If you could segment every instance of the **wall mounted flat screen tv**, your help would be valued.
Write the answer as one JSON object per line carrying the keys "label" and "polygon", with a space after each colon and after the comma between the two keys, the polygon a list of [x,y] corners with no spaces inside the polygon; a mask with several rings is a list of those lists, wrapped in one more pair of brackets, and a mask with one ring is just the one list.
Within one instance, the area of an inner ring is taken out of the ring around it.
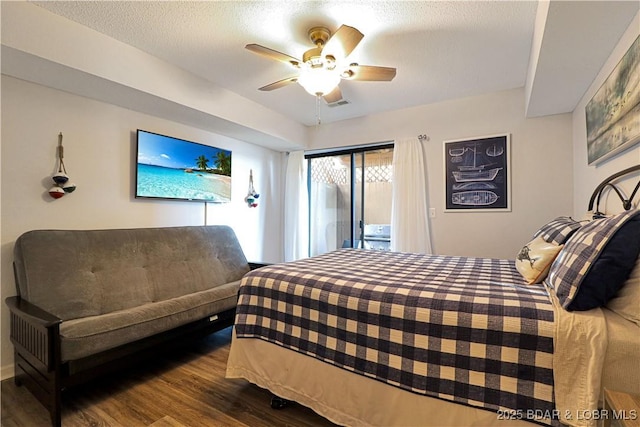
{"label": "wall mounted flat screen tv", "polygon": [[173,199],[178,200],[200,201],[218,203],[231,202],[231,151],[138,129],[137,134],[137,148],[136,181],[135,198]]}

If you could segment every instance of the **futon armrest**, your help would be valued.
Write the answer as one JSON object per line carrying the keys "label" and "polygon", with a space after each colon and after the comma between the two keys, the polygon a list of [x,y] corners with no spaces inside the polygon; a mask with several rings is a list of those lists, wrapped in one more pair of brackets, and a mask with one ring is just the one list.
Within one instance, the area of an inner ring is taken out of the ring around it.
{"label": "futon armrest", "polygon": [[62,320],[56,316],[25,300],[18,296],[8,297],[5,301],[11,312],[10,323],[11,334],[10,339],[14,345],[15,351],[31,365],[40,371],[50,372],[58,368],[60,357],[60,337],[59,333]]}
{"label": "futon armrest", "polygon": [[5,301],[11,312],[25,321],[37,327],[49,328],[53,326],[58,325],[63,321],[58,317],[25,300],[18,296],[7,297]]}
{"label": "futon armrest", "polygon": [[250,262],[248,263],[251,270],[254,270],[263,267],[268,266],[273,264],[271,263],[262,263]]}

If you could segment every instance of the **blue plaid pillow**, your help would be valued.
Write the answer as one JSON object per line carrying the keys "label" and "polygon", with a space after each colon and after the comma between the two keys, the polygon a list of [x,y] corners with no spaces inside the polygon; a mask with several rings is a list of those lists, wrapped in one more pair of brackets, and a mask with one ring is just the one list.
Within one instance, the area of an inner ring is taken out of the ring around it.
{"label": "blue plaid pillow", "polygon": [[582,223],[578,222],[567,216],[560,216],[544,225],[534,234],[533,239],[539,236],[543,238],[546,242],[558,245],[564,244],[572,234],[576,232],[582,225]]}
{"label": "blue plaid pillow", "polygon": [[[632,269],[640,252],[640,210],[632,210],[607,218],[590,222],[577,230],[567,242],[551,267],[547,281],[548,285],[554,289],[562,307],[568,310],[586,310],[604,305],[621,288]],[[594,276],[593,281],[589,276]]]}

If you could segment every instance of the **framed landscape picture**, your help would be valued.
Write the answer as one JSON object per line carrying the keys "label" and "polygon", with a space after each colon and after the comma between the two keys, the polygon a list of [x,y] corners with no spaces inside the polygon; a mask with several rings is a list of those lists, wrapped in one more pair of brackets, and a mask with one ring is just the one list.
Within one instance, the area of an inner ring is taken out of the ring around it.
{"label": "framed landscape picture", "polygon": [[510,211],[510,156],[509,152],[510,134],[500,134],[500,135],[444,141],[445,177],[445,212],[482,211]]}
{"label": "framed landscape picture", "polygon": [[631,46],[589,102],[585,108],[587,133],[587,152],[589,165],[596,164],[607,159],[640,141],[640,35]]}

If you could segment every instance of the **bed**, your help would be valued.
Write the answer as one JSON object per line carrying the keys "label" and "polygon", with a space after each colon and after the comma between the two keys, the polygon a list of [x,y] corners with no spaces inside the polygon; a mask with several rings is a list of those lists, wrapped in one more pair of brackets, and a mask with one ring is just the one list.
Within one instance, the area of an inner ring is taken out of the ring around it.
{"label": "bed", "polygon": [[285,399],[300,402],[339,425],[415,426],[594,425],[603,386],[640,393],[639,363],[640,345],[640,263],[640,210],[630,208],[623,213],[584,223],[567,217],[556,218],[537,230],[515,260],[506,260],[345,249],[298,261],[272,265],[248,273],[242,281],[226,377],[243,378]]}

